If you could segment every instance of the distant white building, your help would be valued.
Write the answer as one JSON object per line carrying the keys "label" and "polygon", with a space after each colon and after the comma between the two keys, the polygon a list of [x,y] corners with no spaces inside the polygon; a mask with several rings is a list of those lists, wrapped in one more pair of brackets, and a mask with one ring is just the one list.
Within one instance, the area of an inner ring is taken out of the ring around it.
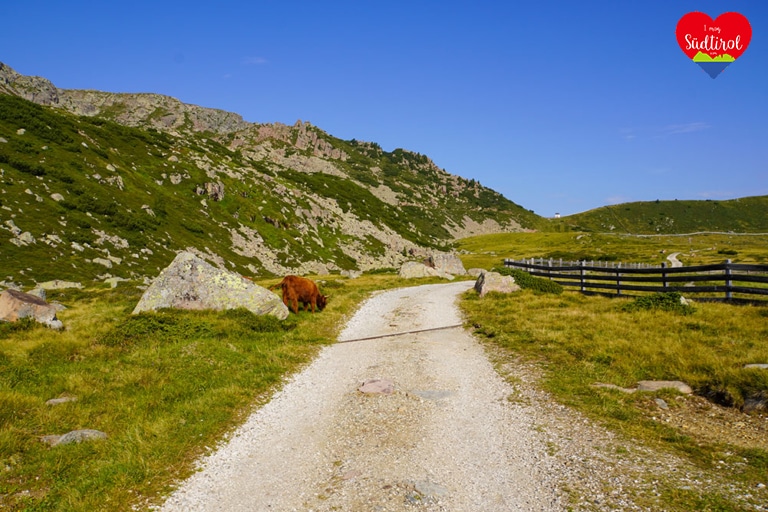
{"label": "distant white building", "polygon": [[555,213],[554,219],[555,218],[557,219],[560,218],[560,213]]}

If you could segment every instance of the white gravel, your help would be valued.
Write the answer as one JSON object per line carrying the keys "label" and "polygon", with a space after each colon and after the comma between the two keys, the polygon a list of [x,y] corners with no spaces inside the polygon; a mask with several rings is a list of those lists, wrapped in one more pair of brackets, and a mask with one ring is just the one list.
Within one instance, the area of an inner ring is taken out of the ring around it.
{"label": "white gravel", "polygon": [[[564,509],[549,472],[546,445],[524,409],[507,401],[512,389],[494,370],[480,346],[460,327],[413,334],[337,344],[325,348],[311,365],[288,382],[270,402],[252,415],[221,448],[200,462],[201,470],[183,483],[164,505],[162,511],[419,510],[475,510],[492,511]],[[380,293],[367,301],[350,321],[338,339],[344,340],[459,324],[461,319],[455,304],[456,295],[472,287],[471,281],[442,285],[429,285]],[[393,394],[363,394],[357,390],[363,381],[375,378],[389,379],[396,385]]]}
{"label": "white gravel", "polygon": [[[663,510],[663,496],[656,490],[660,481],[676,481],[684,490],[713,485],[688,464],[618,438],[569,409],[554,402],[536,386],[536,366],[503,361],[496,370],[483,347],[461,327],[358,341],[352,339],[461,324],[455,296],[473,286],[470,281],[441,285],[428,285],[379,293],[363,304],[340,335],[340,343],[324,348],[313,363],[293,378],[211,455],[200,461],[200,469],[168,498],[161,511],[453,511]],[[369,379],[385,379],[395,384],[392,394],[364,394],[357,389]],[[634,496],[657,497],[657,503],[648,509],[635,504]]]}

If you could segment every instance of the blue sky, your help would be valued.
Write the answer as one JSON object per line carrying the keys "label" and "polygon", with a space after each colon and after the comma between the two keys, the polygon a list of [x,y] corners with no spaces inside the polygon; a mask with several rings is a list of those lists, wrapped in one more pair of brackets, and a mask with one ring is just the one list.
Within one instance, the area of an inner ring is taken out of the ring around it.
{"label": "blue sky", "polygon": [[[129,2],[27,0],[0,2],[0,60],[23,74],[44,76],[59,87],[168,94],[184,102],[236,112],[252,123],[308,121],[338,138],[374,141],[390,151],[400,147],[427,155],[448,172],[475,179],[540,215],[571,214],[618,202],[664,199],[723,199],[768,194],[768,1],[665,0],[503,1],[249,1],[192,2],[136,0]],[[748,17],[754,33],[747,51],[714,80],[684,55],[675,38],[676,22],[689,11],[701,11],[714,17],[733,10]]]}

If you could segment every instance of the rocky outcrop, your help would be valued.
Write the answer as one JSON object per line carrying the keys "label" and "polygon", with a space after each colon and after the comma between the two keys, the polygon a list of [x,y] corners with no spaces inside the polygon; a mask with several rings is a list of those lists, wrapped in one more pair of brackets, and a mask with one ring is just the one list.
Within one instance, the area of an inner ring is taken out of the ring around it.
{"label": "rocky outcrop", "polygon": [[16,290],[9,289],[0,294],[0,321],[14,322],[24,318],[31,317],[36,321],[54,329],[63,329],[63,324],[56,316],[58,309],[55,305],[50,304],[38,296],[26,293]]}
{"label": "rocky outcrop", "polygon": [[464,275],[467,273],[460,258],[455,253],[447,253],[437,252],[430,255],[424,263],[440,272],[445,274],[458,275]]}
{"label": "rocky outcrop", "polygon": [[432,267],[420,262],[406,262],[401,267],[399,271],[399,277],[406,279],[430,277],[439,277],[451,280],[455,277],[440,271]]}
{"label": "rocky outcrop", "polygon": [[62,108],[77,115],[92,116],[106,114],[116,122],[130,126],[146,126],[168,131],[174,130],[207,131],[223,134],[248,128],[251,124],[243,120],[242,116],[226,111],[187,104],[168,96],[149,93],[116,93],[88,90],[59,89],[46,78],[22,75],[0,61],[0,92],[18,96],[42,105],[47,105]]}
{"label": "rocky outcrop", "polygon": [[496,272],[483,272],[478,278],[475,284],[474,289],[483,297],[490,292],[509,293],[517,291],[520,289],[512,276],[504,276]]}
{"label": "rocky outcrop", "polygon": [[203,186],[199,186],[195,188],[195,193],[199,195],[207,195],[211,200],[216,201],[221,201],[224,197],[224,185],[219,181],[214,183],[210,182],[206,182]]}
{"label": "rocky outcrop", "polygon": [[219,310],[245,308],[258,315],[272,315],[284,320],[288,315],[288,310],[277,295],[235,273],[217,268],[190,252],[181,252],[167,268],[162,271],[145,292],[133,312],[134,314],[164,308],[191,309],[212,309]]}
{"label": "rocky outcrop", "polygon": [[6,94],[17,95],[39,104],[46,105],[56,105],[59,101],[59,91],[49,80],[39,77],[22,75],[0,61],[0,91]]}

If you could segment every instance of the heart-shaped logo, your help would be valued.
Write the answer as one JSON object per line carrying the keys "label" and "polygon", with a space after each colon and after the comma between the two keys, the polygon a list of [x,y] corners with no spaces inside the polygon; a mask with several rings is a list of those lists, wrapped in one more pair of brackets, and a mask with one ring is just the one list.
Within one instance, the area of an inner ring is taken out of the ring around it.
{"label": "heart-shaped logo", "polygon": [[746,49],[751,39],[752,29],[746,17],[736,12],[723,13],[714,20],[706,14],[701,12],[690,12],[682,17],[679,21],[676,28],[676,35],[678,43],[685,54],[697,64],[714,79],[731,63],[741,56]]}

